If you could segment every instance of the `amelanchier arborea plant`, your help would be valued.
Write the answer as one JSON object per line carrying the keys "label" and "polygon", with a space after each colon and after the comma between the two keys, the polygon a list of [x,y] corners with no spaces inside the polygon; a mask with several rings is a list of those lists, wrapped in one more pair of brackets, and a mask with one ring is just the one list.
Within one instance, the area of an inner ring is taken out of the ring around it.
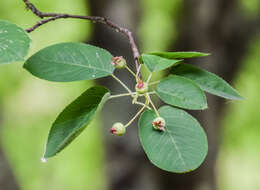
{"label": "amelanchier arborea plant", "polygon": [[[143,148],[147,156],[154,165],[166,171],[180,173],[192,171],[201,165],[207,154],[208,147],[206,134],[196,119],[182,109],[203,110],[207,108],[207,103],[204,91],[227,99],[236,100],[242,98],[231,86],[222,79],[214,74],[188,64],[183,64],[183,59],[206,56],[210,54],[195,52],[162,52],[144,53],[140,55],[132,34],[129,30],[123,28],[103,17],[50,13],[44,13],[40,11],[28,0],[23,0],[27,8],[42,20],[26,30],[6,21],[0,20],[0,64],[24,60],[29,50],[31,41],[28,34],[44,24],[59,19],[72,18],[83,19],[104,24],[128,36],[136,66],[136,72],[131,70],[123,57],[111,55],[107,50],[87,44],[79,43],[61,43],[44,48],[25,61],[24,68],[35,76],[49,81],[66,82],[95,79],[110,76],[120,83],[127,93],[111,95],[108,89],[102,86],[94,86],[88,89],[62,111],[52,125],[46,145],[43,161],[57,154],[67,146],[88,126],[95,115],[105,102],[111,99],[126,96],[132,97],[132,103],[141,107],[137,114],[127,123],[116,122],[109,131],[115,135],[120,136],[124,135],[133,121],[140,115],[138,134]],[[112,73],[117,69],[126,69],[132,74],[136,84],[135,90],[131,89]],[[170,75],[155,82],[150,82],[154,72],[165,70],[170,69]],[[150,98],[153,95],[157,96],[168,105],[157,108]],[[142,78],[141,69],[145,65],[150,72],[149,78]],[[141,102],[140,97],[144,97],[145,101]]]}

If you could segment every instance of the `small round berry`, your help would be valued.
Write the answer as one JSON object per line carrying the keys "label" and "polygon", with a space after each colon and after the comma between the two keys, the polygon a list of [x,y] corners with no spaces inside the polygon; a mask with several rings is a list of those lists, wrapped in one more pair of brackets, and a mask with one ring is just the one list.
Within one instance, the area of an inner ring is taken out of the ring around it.
{"label": "small round berry", "polygon": [[156,130],[163,131],[165,131],[165,127],[166,123],[164,119],[162,117],[158,117],[154,119],[152,123],[153,124],[153,128]]}
{"label": "small round berry", "polygon": [[115,122],[110,130],[111,133],[115,135],[120,136],[124,135],[126,131],[126,127],[121,123],[117,122],[116,124]]}
{"label": "small round berry", "polygon": [[119,57],[113,57],[112,60],[111,64],[116,68],[118,69],[122,69],[126,67],[126,60],[121,56],[117,56]]}
{"label": "small round berry", "polygon": [[136,92],[140,94],[144,94],[144,93],[148,92],[148,84],[147,83],[142,81],[143,80],[139,80],[137,83],[135,89],[136,87]]}

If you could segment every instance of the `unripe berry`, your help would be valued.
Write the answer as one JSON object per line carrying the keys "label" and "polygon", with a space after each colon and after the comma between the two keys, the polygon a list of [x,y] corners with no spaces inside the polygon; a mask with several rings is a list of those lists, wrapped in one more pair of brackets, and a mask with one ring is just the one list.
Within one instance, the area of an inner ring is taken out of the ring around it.
{"label": "unripe berry", "polygon": [[137,83],[135,89],[136,87],[136,92],[140,94],[144,94],[144,93],[148,92],[148,84],[147,83],[142,81],[143,80],[139,80]]}
{"label": "unripe berry", "polygon": [[124,135],[126,131],[126,127],[121,123],[117,122],[116,124],[115,122],[110,130],[111,133],[115,135],[120,136]]}
{"label": "unripe berry", "polygon": [[154,119],[152,123],[153,124],[153,128],[156,130],[163,131],[165,131],[165,127],[166,123],[164,119],[162,117],[158,117]]}
{"label": "unripe berry", "polygon": [[121,56],[117,56],[119,57],[113,57],[112,60],[111,64],[115,66],[114,67],[118,69],[122,69],[126,67],[126,60]]}

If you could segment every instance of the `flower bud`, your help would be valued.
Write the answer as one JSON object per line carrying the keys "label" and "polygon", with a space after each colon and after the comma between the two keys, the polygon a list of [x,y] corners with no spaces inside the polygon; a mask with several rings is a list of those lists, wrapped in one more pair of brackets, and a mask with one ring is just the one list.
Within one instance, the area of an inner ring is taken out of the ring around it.
{"label": "flower bud", "polygon": [[111,64],[116,68],[118,69],[122,69],[125,68],[126,64],[126,60],[121,56],[117,56],[119,57],[113,57],[112,60]]}
{"label": "flower bud", "polygon": [[142,81],[143,80],[139,80],[137,83],[135,89],[136,87],[136,92],[140,94],[144,94],[144,93],[148,92],[148,84],[147,83]]}
{"label": "flower bud", "polygon": [[153,124],[153,128],[156,130],[163,131],[165,131],[165,127],[166,123],[164,119],[162,117],[158,117],[154,119],[152,123]]}
{"label": "flower bud", "polygon": [[116,124],[115,122],[110,130],[111,133],[115,135],[120,136],[124,135],[126,131],[126,127],[121,123],[117,122]]}

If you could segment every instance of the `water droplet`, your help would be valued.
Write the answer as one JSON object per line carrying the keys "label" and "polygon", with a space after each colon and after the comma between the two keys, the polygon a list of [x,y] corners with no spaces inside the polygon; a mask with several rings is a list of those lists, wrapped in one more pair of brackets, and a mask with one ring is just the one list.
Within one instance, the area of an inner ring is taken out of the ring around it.
{"label": "water droplet", "polygon": [[116,28],[116,32],[119,32],[118,28],[117,30]]}
{"label": "water droplet", "polygon": [[41,162],[44,163],[48,162],[47,161],[46,158],[42,157],[44,158],[41,158]]}
{"label": "water droplet", "polygon": [[95,77],[94,73],[92,76],[93,77]]}

